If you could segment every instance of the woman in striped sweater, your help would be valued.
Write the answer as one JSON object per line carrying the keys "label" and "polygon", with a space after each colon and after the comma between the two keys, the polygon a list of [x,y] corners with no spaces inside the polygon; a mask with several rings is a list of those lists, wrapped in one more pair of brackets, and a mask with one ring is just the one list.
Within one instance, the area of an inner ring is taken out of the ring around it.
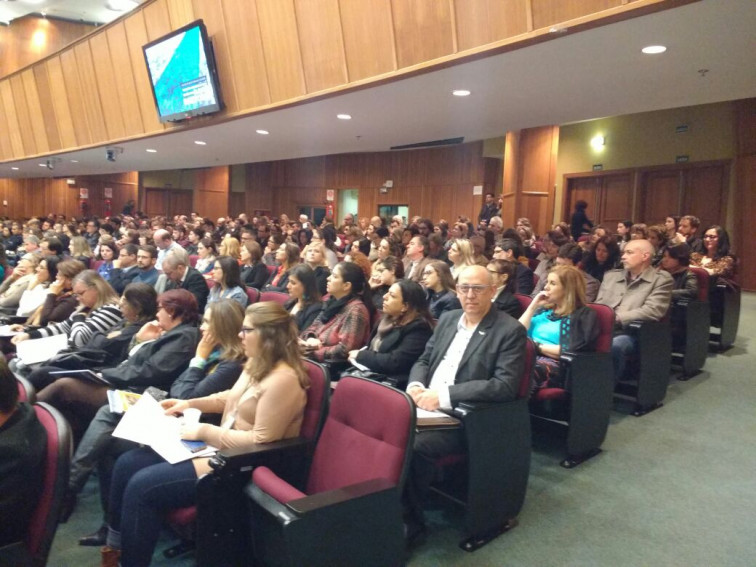
{"label": "woman in striped sweater", "polygon": [[94,334],[98,331],[106,334],[120,323],[123,318],[119,305],[119,298],[110,285],[95,270],[84,270],[73,279],[73,294],[78,300],[79,304],[75,311],[64,321],[15,336],[11,341],[15,344],[27,340],[63,334],[67,335],[69,347],[74,349],[86,346]]}

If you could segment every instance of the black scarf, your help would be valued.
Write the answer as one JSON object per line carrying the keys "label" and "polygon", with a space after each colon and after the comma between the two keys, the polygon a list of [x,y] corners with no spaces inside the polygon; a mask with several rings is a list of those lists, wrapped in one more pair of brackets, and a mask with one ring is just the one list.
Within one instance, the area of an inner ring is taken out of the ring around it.
{"label": "black scarf", "polygon": [[340,299],[335,299],[334,297],[330,297],[326,303],[321,313],[318,318],[318,320],[325,324],[335,317],[350,301],[356,297],[354,294],[350,294]]}

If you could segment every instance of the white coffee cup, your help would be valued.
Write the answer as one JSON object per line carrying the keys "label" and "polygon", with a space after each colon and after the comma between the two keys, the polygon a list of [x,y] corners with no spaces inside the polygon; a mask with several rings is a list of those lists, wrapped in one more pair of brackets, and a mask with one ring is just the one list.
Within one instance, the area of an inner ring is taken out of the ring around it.
{"label": "white coffee cup", "polygon": [[202,413],[200,409],[194,408],[188,408],[183,411],[183,421],[184,425],[197,425],[199,422]]}

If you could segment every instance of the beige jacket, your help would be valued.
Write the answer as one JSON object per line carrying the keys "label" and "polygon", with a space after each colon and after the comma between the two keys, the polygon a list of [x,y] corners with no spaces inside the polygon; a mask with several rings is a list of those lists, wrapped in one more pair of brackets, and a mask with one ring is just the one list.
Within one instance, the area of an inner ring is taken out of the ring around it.
{"label": "beige jacket", "polygon": [[665,271],[657,271],[651,267],[647,267],[634,281],[629,281],[629,275],[627,271],[622,269],[606,271],[595,302],[607,305],[614,310],[618,321],[624,326],[634,320],[661,320],[669,309],[673,284],[673,278]]}

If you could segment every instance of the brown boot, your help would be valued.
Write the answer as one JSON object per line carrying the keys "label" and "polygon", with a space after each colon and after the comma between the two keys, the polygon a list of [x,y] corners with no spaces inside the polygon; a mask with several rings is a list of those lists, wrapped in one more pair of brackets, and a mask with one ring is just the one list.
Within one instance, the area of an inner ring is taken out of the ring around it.
{"label": "brown boot", "polygon": [[101,547],[101,567],[118,567],[121,554],[120,549],[115,549],[107,546]]}

